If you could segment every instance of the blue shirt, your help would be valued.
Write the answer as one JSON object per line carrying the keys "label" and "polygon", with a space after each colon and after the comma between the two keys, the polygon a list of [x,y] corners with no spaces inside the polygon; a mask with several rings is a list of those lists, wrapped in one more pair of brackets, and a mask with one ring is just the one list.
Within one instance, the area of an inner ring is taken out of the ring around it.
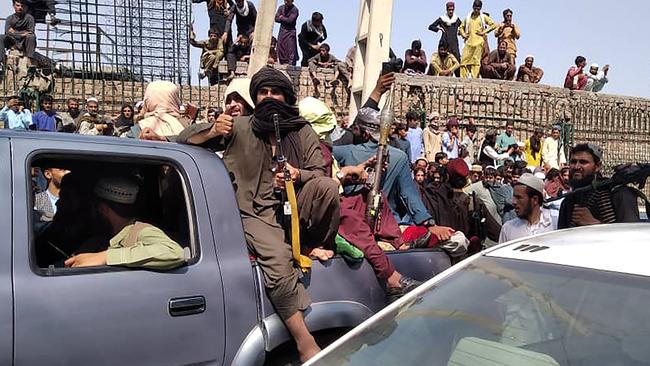
{"label": "blue shirt", "polygon": [[56,132],[56,112],[52,110],[48,113],[42,110],[33,115],[33,121],[36,126],[36,129],[40,131],[47,131]]}
{"label": "blue shirt", "polygon": [[442,152],[446,153],[449,160],[459,158],[459,145],[460,143],[459,138],[456,138],[452,145],[452,141],[449,132],[445,132],[442,137]]}
{"label": "blue shirt", "polygon": [[[388,198],[389,205],[395,215],[398,222],[405,222],[396,214],[399,198],[402,202],[407,209],[412,223],[419,224],[431,218],[431,216],[424,205],[421,196],[414,183],[409,166],[407,155],[399,149],[388,146],[390,158],[388,166],[382,184],[382,191]],[[365,144],[336,146],[333,147],[333,153],[334,157],[341,166],[353,166],[361,164],[376,155],[378,144],[371,142]],[[345,188],[347,193],[354,192],[355,186]]]}
{"label": "blue shirt", "polygon": [[0,112],[0,120],[4,122],[4,127],[6,128],[18,130],[27,130],[33,124],[32,119],[32,114],[28,109],[24,109],[23,112],[19,113],[15,112],[6,105]]}
{"label": "blue shirt", "polygon": [[410,162],[413,163],[420,157],[422,156],[424,151],[423,140],[423,133],[422,128],[418,127],[416,128],[409,128],[407,132],[406,139],[409,141],[411,150],[410,157]]}
{"label": "blue shirt", "polygon": [[512,136],[509,136],[504,132],[499,135],[498,136],[496,142],[496,148],[497,152],[501,153],[502,152],[507,151],[509,146],[517,143],[516,139],[513,134]]}

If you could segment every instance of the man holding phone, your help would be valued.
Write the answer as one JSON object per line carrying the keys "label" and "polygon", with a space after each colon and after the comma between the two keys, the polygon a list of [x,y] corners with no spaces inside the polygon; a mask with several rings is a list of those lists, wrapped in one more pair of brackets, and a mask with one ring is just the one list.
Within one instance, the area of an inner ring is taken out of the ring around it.
{"label": "man holding phone", "polygon": [[17,96],[9,97],[8,101],[4,108],[0,112],[0,119],[3,123],[5,128],[16,130],[28,130],[33,123],[32,120],[32,115],[29,109],[24,108],[23,104]]}

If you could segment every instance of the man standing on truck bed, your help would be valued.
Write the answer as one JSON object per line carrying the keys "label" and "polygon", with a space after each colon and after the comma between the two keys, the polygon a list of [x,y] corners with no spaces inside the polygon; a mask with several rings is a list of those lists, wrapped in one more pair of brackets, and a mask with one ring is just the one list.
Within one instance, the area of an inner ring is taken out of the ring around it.
{"label": "man standing on truck bed", "polygon": [[296,342],[300,358],[304,362],[316,354],[320,350],[305,324],[303,314],[310,304],[310,299],[293,265],[291,249],[281,222],[282,202],[274,192],[274,186],[283,186],[282,173],[275,174],[272,169],[276,164],[274,160],[274,135],[273,114],[280,115],[281,143],[288,160],[288,167],[296,186],[302,245],[313,248],[323,245],[332,245],[339,225],[339,197],[337,184],[326,175],[318,136],[304,119],[300,117],[296,104],[297,98],[291,82],[283,73],[270,67],[265,67],[253,76],[251,81],[250,94],[256,104],[253,116],[238,118],[234,120],[219,119],[214,123],[196,124],[183,131],[177,142],[192,144],[225,151],[223,160],[232,176],[249,250],[255,254],[264,275],[265,286],[276,310]]}

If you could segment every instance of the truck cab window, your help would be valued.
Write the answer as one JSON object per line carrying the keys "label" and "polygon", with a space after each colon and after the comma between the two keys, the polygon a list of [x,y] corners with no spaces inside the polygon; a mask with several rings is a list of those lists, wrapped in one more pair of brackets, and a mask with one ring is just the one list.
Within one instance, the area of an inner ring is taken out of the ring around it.
{"label": "truck cab window", "polygon": [[193,244],[190,223],[190,206],[182,175],[179,170],[169,163],[147,161],[140,163],[90,160],[77,157],[35,158],[31,165],[33,194],[32,198],[33,254],[32,262],[41,269],[71,268],[109,266],[161,270],[168,270],[181,266],[198,254]]}

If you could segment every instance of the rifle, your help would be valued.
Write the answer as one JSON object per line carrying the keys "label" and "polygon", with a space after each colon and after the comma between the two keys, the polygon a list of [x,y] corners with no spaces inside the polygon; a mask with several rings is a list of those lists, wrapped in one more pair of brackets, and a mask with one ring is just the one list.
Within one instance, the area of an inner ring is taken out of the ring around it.
{"label": "rifle", "polygon": [[381,186],[383,178],[384,165],[388,163],[389,159],[388,141],[392,124],[394,120],[393,102],[392,97],[394,86],[391,86],[391,91],[387,97],[386,102],[380,116],[380,137],[378,142],[378,146],[376,154],[376,162],[372,179],[370,179],[371,189],[367,196],[366,220],[373,233],[379,230],[381,223],[381,214],[383,207],[383,202],[381,198]]}
{"label": "rifle", "polygon": [[311,259],[301,254],[300,233],[300,228],[295,187],[294,187],[290,172],[287,166],[287,160],[284,154],[282,147],[278,114],[274,114],[273,117],[276,139],[276,160],[277,164],[276,171],[282,171],[285,185],[285,189],[282,194],[283,210],[284,215],[290,217],[290,229],[292,253],[295,262],[303,272],[307,272],[311,266]]}
{"label": "rifle", "polygon": [[592,190],[612,190],[618,187],[625,186],[632,184],[636,185],[635,192],[641,199],[645,201],[646,211],[650,213],[650,202],[646,196],[641,191],[645,186],[647,180],[650,175],[650,163],[638,163],[636,164],[622,164],[614,167],[614,174],[612,177],[598,181],[594,180],[590,185],[583,187],[577,188],[567,193],[562,194],[557,197],[547,199],[543,202],[546,204],[574,195],[581,192],[586,192]]}
{"label": "rifle", "polygon": [[483,218],[481,207],[478,202],[478,198],[476,192],[472,192],[471,196],[472,200],[473,212],[472,210],[471,218],[475,227],[476,233],[482,245],[486,239],[486,235],[485,224],[486,220],[484,216]]}

